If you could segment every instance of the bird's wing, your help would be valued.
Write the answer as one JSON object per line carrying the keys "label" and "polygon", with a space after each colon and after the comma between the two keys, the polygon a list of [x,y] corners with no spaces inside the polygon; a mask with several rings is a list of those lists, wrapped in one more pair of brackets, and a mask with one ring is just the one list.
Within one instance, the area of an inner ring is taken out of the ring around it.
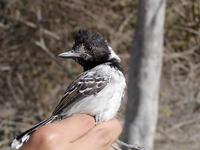
{"label": "bird's wing", "polygon": [[53,115],[56,115],[63,111],[63,109],[64,109],[74,102],[76,102],[82,99],[91,95],[94,95],[101,91],[110,81],[110,79],[111,77],[107,75],[101,75],[94,71],[93,72],[89,71],[90,72],[85,72],[79,76],[76,80],[71,83],[65,92],[65,94],[64,95],[55,109],[53,113]]}

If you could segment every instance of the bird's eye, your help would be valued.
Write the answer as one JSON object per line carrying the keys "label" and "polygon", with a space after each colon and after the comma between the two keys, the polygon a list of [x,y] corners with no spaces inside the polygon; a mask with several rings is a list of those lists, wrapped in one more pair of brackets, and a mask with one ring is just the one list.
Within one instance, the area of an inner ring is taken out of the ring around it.
{"label": "bird's eye", "polygon": [[83,59],[84,57],[84,60],[90,60],[91,59],[91,55],[87,53],[83,53],[82,56]]}

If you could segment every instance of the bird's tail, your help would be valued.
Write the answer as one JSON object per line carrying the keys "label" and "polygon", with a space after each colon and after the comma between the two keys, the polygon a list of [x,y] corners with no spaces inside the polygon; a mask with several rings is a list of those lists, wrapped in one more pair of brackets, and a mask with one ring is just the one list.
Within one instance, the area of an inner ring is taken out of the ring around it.
{"label": "bird's tail", "polygon": [[30,137],[30,135],[34,132],[39,128],[40,128],[45,125],[54,121],[57,120],[58,116],[51,116],[51,117],[47,119],[40,122],[31,128],[27,130],[19,135],[12,141],[11,145],[11,149],[13,150],[17,150],[26,142],[27,142]]}

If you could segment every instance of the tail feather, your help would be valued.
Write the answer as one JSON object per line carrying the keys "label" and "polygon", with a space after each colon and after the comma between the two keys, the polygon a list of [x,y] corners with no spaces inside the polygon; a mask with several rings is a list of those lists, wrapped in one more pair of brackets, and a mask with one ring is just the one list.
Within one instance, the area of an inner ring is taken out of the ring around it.
{"label": "tail feather", "polygon": [[27,142],[30,137],[30,135],[34,132],[39,128],[40,128],[45,125],[54,121],[57,120],[58,116],[53,116],[45,120],[40,122],[31,128],[27,130],[19,135],[13,140],[11,144],[11,148],[12,150],[16,150],[20,148],[21,148],[22,145],[26,142]]}

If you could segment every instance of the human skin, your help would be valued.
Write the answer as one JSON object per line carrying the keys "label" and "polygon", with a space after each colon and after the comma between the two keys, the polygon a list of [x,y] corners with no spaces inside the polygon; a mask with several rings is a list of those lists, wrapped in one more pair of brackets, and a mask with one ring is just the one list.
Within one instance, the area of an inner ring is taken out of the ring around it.
{"label": "human skin", "polygon": [[93,117],[83,114],[78,114],[66,119],[49,124],[39,129],[32,135],[30,139],[22,148],[22,150],[84,150],[111,150],[113,146],[111,146],[118,137],[120,134],[122,130],[121,126],[118,120],[114,119],[107,122],[105,122],[95,126],[95,122]]}

